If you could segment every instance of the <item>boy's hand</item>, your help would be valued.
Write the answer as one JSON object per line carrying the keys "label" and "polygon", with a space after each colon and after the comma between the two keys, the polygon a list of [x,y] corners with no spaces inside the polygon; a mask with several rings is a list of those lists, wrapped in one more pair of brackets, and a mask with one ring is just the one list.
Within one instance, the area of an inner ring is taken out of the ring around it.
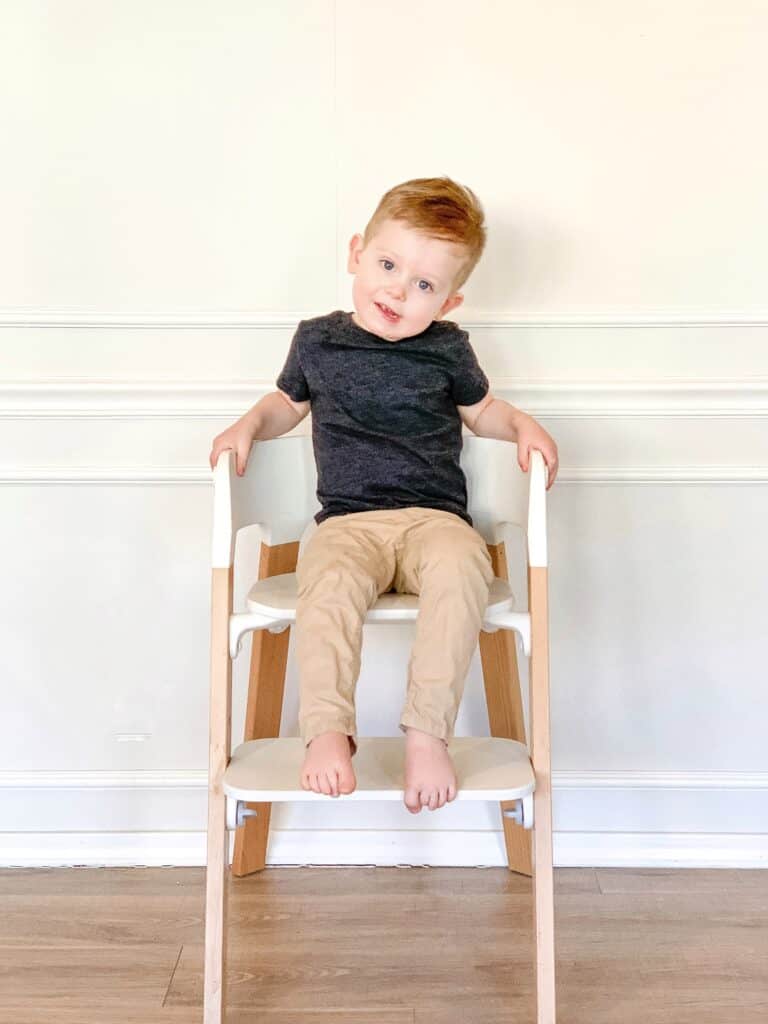
{"label": "boy's hand", "polygon": [[548,470],[548,477],[547,490],[553,485],[556,476],[558,467],[558,452],[556,443],[550,435],[530,416],[518,410],[517,429],[517,440],[518,462],[523,472],[528,472],[530,460],[530,450],[535,449],[541,452]]}
{"label": "boy's hand", "polygon": [[254,427],[253,422],[249,417],[245,416],[214,438],[209,459],[211,469],[215,468],[218,458],[222,451],[234,450],[236,458],[236,470],[239,477],[244,474],[254,437]]}

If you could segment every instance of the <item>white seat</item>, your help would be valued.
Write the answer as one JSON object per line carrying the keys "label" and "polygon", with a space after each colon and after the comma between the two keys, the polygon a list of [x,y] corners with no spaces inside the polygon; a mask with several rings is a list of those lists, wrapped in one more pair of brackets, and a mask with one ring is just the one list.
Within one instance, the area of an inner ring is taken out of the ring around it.
{"label": "white seat", "polygon": [[[234,658],[239,652],[243,634],[258,628],[267,628],[271,632],[281,632],[296,620],[297,580],[295,573],[283,573],[258,580],[253,584],[246,597],[247,612],[232,614],[230,621],[230,655]],[[500,627],[515,630],[521,636],[524,654],[530,655],[530,616],[528,612],[514,612],[515,597],[508,581],[495,576],[489,589],[489,597],[482,627],[485,632],[493,632]],[[419,603],[418,595],[393,592],[382,593],[367,612],[363,622],[373,623],[415,621],[418,615]]]}
{"label": "white seat", "polygon": [[[250,611],[295,622],[297,594],[297,578],[295,573],[284,573],[256,581],[248,592],[245,605]],[[392,591],[381,594],[367,613],[364,622],[369,623],[392,621],[414,621],[418,615],[419,597],[414,594],[400,594]],[[486,616],[505,611],[514,609],[515,599],[508,581],[496,577],[491,584]]]}

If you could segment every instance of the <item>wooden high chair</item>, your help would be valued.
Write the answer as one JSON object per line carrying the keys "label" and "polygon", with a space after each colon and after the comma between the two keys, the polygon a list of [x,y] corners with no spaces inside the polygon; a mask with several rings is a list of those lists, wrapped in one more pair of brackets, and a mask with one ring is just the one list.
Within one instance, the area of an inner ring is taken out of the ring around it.
{"label": "wooden high chair", "polygon": [[[405,737],[358,737],[354,764],[357,786],[353,793],[334,797],[301,788],[299,777],[305,751],[300,737],[279,737],[290,624],[296,620],[296,564],[302,547],[317,524],[316,472],[311,435],[292,435],[254,443],[243,478],[236,475],[234,452],[223,451],[212,474],[214,483],[210,731],[205,941],[204,1024],[224,1024],[226,943],[225,875],[228,862],[228,829],[237,829],[232,873],[242,875],[264,868],[272,801],[404,800],[402,769]],[[485,539],[496,571],[479,640],[491,736],[452,738],[448,747],[459,779],[456,800],[500,801],[509,868],[532,876],[536,965],[536,1024],[555,1024],[554,909],[551,804],[546,521],[546,467],[541,453],[532,450],[528,475],[520,471],[514,444],[464,433],[461,464],[467,480],[468,508],[475,528]],[[259,580],[251,587],[244,610],[233,612],[234,551],[237,531],[254,524],[260,525],[262,541]],[[237,656],[243,635],[254,631],[244,742],[231,753],[231,661]],[[504,535],[509,528],[523,533],[527,543],[528,611],[518,610],[508,580]],[[380,595],[364,622],[416,621],[419,596],[391,592]],[[530,744],[526,741],[513,631],[520,633],[524,653],[529,656]]]}

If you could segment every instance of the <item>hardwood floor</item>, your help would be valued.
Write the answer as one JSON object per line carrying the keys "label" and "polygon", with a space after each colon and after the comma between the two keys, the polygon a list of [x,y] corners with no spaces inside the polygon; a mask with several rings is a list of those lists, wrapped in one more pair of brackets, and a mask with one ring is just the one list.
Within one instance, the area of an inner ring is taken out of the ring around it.
{"label": "hardwood floor", "polygon": [[[533,1024],[532,900],[530,879],[501,869],[438,868],[306,867],[274,868],[229,883],[228,1024]],[[768,1024],[768,870],[558,869],[555,873],[558,1024]],[[204,870],[199,868],[80,869],[0,869],[0,1024],[197,1024],[201,1019],[203,943]]]}

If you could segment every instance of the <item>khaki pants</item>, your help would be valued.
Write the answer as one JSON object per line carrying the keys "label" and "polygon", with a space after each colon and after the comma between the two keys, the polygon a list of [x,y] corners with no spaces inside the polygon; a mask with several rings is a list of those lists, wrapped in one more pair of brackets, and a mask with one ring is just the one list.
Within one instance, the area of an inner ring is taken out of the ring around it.
{"label": "khaki pants", "polygon": [[357,750],[354,693],[360,669],[363,619],[380,594],[393,590],[420,595],[415,638],[408,667],[407,694],[399,725],[402,731],[411,726],[447,741],[451,738],[471,659],[476,648],[494,574],[485,539],[457,514],[429,508],[411,507],[392,510],[376,510],[333,516],[323,521],[309,538],[296,566],[298,593],[295,632],[300,694],[299,729],[305,745],[323,731],[340,731],[351,737],[353,753]]}

